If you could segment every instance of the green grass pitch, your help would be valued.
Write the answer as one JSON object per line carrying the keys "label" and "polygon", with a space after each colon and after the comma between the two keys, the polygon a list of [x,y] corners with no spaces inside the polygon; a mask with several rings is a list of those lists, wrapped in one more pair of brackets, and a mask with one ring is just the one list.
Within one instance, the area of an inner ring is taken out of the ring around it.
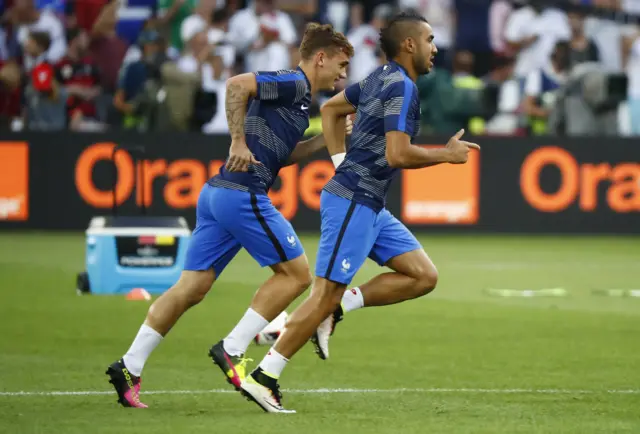
{"label": "green grass pitch", "polygon": [[[126,351],[148,309],[148,301],[127,301],[121,296],[77,296],[74,290],[75,274],[84,267],[84,236],[80,234],[0,234],[0,433],[154,433],[492,433],[640,433],[640,298],[606,298],[590,294],[597,288],[640,288],[640,237],[574,237],[448,236],[423,234],[419,238],[441,272],[438,288],[430,296],[395,306],[363,310],[348,314],[332,339],[331,360],[319,361],[308,345],[292,361],[280,380],[285,391],[284,405],[298,410],[296,415],[267,415],[232,391],[206,355],[209,347],[226,334],[244,312],[255,289],[270,274],[241,252],[203,302],[186,314],[149,360],[144,372],[143,393],[143,401],[152,407],[145,411],[119,408],[104,374],[106,366]],[[487,287],[525,289],[562,287],[570,293],[564,298],[496,298],[482,293]],[[361,283],[381,270],[369,261],[353,282]],[[306,236],[301,238],[314,265],[317,236]],[[267,348],[251,347],[249,355],[258,363]],[[36,394],[49,391],[69,392],[88,391],[92,394]]]}

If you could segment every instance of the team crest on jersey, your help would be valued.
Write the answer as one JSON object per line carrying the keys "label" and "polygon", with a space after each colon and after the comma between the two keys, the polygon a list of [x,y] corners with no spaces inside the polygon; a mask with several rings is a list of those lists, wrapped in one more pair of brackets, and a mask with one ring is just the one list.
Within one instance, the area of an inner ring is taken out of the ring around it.
{"label": "team crest on jersey", "polygon": [[295,236],[291,234],[287,234],[287,235],[286,239],[290,247],[295,247],[297,243]]}
{"label": "team crest on jersey", "polygon": [[348,273],[351,267],[351,264],[348,258],[346,258],[342,260],[341,265],[342,266],[341,271],[346,274],[347,273]]}

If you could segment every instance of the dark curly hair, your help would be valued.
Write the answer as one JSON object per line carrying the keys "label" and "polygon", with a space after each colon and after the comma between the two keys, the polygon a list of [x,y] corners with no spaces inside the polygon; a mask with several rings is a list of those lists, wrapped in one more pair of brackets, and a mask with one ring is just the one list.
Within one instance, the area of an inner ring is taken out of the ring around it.
{"label": "dark curly hair", "polygon": [[405,38],[414,35],[415,30],[412,24],[421,23],[429,23],[424,17],[413,11],[409,11],[399,13],[392,17],[384,28],[380,31],[380,45],[388,60],[392,60],[399,52],[400,45]]}

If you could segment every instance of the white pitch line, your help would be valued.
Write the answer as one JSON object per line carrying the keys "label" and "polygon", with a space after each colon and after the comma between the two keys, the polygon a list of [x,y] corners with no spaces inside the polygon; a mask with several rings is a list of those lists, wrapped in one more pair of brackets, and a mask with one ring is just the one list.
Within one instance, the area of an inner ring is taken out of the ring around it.
{"label": "white pitch line", "polygon": [[[342,393],[353,394],[381,394],[404,393],[419,393],[486,394],[564,394],[570,395],[575,394],[591,395],[598,394],[633,395],[640,394],[640,389],[581,390],[577,389],[517,389],[461,388],[401,388],[387,389],[325,388],[318,389],[284,389],[283,392],[295,394],[338,394]],[[30,391],[0,392],[0,396],[12,397],[31,396],[81,396],[110,395],[116,393],[112,391],[92,391]],[[209,394],[220,394],[237,393],[228,389],[212,389],[210,390],[166,390],[144,391],[141,395],[186,395]]]}

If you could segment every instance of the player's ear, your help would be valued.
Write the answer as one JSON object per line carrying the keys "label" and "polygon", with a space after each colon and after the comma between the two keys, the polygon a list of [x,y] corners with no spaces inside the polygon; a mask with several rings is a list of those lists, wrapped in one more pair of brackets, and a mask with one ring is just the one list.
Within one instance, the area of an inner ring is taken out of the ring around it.
{"label": "player's ear", "polygon": [[323,67],[325,62],[326,53],[322,52],[324,51],[319,51],[316,55],[316,64],[321,67]]}
{"label": "player's ear", "polygon": [[415,50],[416,46],[414,39],[411,37],[407,37],[405,40],[405,46],[408,53],[413,54]]}

